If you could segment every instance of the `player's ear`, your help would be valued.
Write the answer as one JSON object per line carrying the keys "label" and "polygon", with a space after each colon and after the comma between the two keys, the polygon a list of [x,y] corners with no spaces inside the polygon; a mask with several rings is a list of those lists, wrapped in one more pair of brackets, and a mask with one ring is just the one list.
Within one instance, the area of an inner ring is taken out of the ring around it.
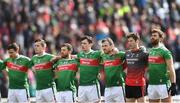
{"label": "player's ear", "polygon": [[67,51],[71,54],[72,52],[72,50]]}
{"label": "player's ear", "polygon": [[91,48],[93,45],[93,43],[90,43]]}
{"label": "player's ear", "polygon": [[160,42],[163,42],[164,39],[165,38],[161,37],[159,38]]}

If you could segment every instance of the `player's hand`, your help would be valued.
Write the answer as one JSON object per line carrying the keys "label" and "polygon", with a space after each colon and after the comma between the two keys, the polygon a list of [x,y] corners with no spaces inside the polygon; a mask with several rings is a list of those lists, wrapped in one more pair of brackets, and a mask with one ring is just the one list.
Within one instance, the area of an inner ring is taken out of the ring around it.
{"label": "player's hand", "polygon": [[171,83],[171,87],[169,88],[168,93],[172,95],[170,96],[173,96],[177,94],[176,85],[175,83]]}
{"label": "player's hand", "polygon": [[110,55],[114,55],[118,54],[119,50],[116,48],[114,48],[111,53]]}
{"label": "player's hand", "polygon": [[140,49],[145,52],[147,51],[145,46],[140,46]]}

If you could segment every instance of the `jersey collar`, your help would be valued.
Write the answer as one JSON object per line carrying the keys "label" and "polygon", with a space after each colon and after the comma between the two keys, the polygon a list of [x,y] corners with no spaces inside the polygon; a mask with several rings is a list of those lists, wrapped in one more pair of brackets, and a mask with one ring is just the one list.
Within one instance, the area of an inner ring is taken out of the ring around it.
{"label": "jersey collar", "polygon": [[92,52],[94,50],[90,49],[90,51],[86,53],[86,52],[83,51],[83,53],[88,54]]}
{"label": "jersey collar", "polygon": [[42,52],[44,53],[42,55],[38,55],[36,56],[41,57],[47,54],[46,52]]}
{"label": "jersey collar", "polygon": [[158,49],[164,46],[163,42],[162,44],[161,42],[158,47],[153,47],[153,49]]}
{"label": "jersey collar", "polygon": [[22,56],[19,54],[17,54],[17,57],[14,59],[18,59]]}

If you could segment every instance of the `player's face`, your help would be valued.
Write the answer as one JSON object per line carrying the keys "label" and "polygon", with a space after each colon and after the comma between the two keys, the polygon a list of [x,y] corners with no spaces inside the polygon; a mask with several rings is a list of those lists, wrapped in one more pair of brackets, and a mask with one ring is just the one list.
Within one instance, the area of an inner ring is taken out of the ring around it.
{"label": "player's face", "polygon": [[160,38],[158,33],[157,32],[153,32],[155,33],[152,33],[151,38],[151,43],[154,47],[156,45],[160,42]]}
{"label": "player's face", "polygon": [[13,49],[9,49],[8,52],[10,58],[16,58],[18,52]]}
{"label": "player's face", "polygon": [[60,51],[61,55],[62,58],[67,58],[70,53],[70,51],[66,48],[68,47],[61,47],[61,53]]}
{"label": "player's face", "polygon": [[111,46],[113,45],[108,44],[110,43],[106,41],[102,43],[102,49],[104,53],[109,54],[111,52],[113,47]]}
{"label": "player's face", "polygon": [[82,40],[81,43],[81,47],[82,51],[89,51],[91,48],[92,47],[92,43],[89,43],[88,40],[84,39],[86,40]]}
{"label": "player's face", "polygon": [[129,38],[128,39],[128,43],[129,49],[135,49],[137,44],[138,44],[138,40],[136,41],[131,37]]}
{"label": "player's face", "polygon": [[46,48],[41,45],[41,42],[36,42],[34,45],[34,49],[36,54],[40,54],[44,52],[45,49]]}

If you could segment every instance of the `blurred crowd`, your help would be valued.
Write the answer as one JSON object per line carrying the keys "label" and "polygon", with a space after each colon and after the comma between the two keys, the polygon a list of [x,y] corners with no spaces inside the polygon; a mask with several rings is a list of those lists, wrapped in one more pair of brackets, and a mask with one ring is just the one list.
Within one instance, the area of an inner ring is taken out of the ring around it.
{"label": "blurred crowd", "polygon": [[[128,32],[137,32],[141,35],[142,45],[150,48],[150,31],[153,26],[159,26],[166,34],[165,46],[172,51],[174,58],[175,62],[180,62],[180,0],[0,0],[0,56],[2,59],[6,57],[6,49],[8,44],[12,42],[16,42],[20,45],[22,54],[30,57],[34,54],[33,50],[33,46],[32,42],[38,38],[42,38],[46,40],[48,45],[47,52],[55,54],[59,52],[59,46],[65,42],[68,42],[72,44],[74,48],[74,52],[72,53],[77,53],[80,49],[80,44],[79,40],[81,36],[88,35],[92,36],[96,39],[96,44],[100,40],[106,37],[111,37],[114,41],[117,48],[121,50],[126,50],[126,41],[125,37]],[[98,49],[98,45],[94,45],[94,49]],[[180,76],[178,77],[180,81]]]}

